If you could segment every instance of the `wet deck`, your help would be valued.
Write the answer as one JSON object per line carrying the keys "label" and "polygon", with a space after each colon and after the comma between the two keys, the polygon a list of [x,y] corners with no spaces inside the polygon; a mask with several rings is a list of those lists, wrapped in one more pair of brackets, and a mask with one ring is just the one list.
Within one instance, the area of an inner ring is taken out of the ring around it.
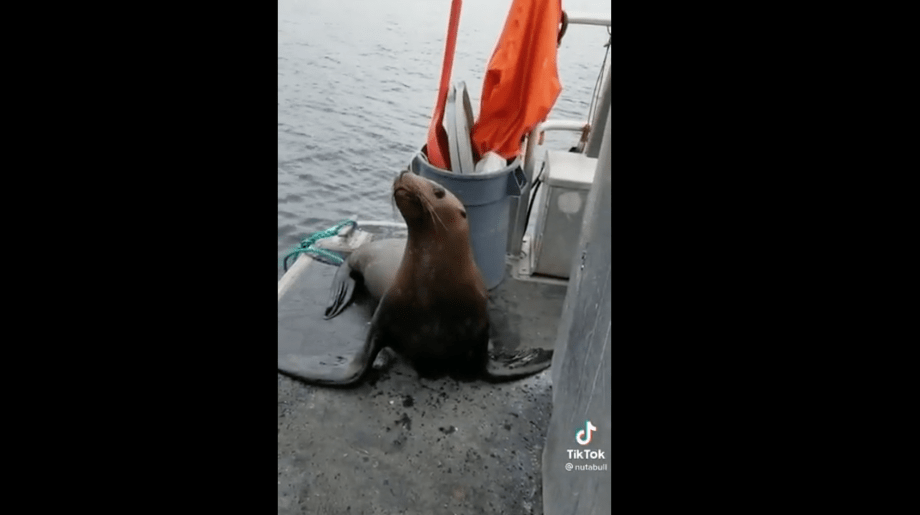
{"label": "wet deck", "polygon": [[[401,359],[396,359],[387,369],[371,371],[367,380],[352,389],[315,387],[278,373],[278,514],[306,513],[401,514],[480,514],[484,513],[543,514],[541,463],[552,406],[550,370],[519,381],[497,385],[481,382],[459,382],[450,378],[423,380]],[[357,301],[333,321],[321,320],[335,268],[314,262],[279,301],[279,364],[287,351],[296,353],[305,346],[321,345],[339,349],[361,345],[374,303]],[[505,349],[553,346],[566,292],[566,286],[518,281],[510,277],[489,294],[495,346]]]}

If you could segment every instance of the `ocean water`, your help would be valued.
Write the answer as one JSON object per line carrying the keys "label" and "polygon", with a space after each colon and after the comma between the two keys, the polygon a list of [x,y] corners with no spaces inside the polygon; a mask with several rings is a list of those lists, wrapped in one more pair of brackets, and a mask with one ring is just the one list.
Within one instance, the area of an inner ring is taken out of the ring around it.
{"label": "ocean water", "polygon": [[[278,276],[283,275],[282,258],[308,234],[329,228],[344,218],[402,221],[388,194],[395,175],[424,143],[439,84],[451,0],[278,0]],[[549,118],[585,120],[609,37],[606,27],[570,25],[557,56],[563,90]],[[512,0],[465,0],[462,8],[451,80],[466,82],[474,112],[477,116],[484,72],[501,32]],[[595,0],[563,0],[563,9],[569,12],[610,13],[610,3]],[[579,140],[575,133],[548,133],[545,147],[567,149]]]}

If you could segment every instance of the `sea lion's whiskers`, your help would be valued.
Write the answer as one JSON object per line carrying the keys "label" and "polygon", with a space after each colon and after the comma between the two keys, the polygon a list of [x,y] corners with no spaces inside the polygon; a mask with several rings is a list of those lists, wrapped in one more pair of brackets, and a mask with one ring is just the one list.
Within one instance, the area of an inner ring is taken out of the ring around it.
{"label": "sea lion's whiskers", "polygon": [[422,198],[429,212],[433,218],[433,223],[435,218],[447,232],[448,228],[447,227],[437,214],[434,208],[429,199],[427,199],[424,195],[420,195],[420,198]]}

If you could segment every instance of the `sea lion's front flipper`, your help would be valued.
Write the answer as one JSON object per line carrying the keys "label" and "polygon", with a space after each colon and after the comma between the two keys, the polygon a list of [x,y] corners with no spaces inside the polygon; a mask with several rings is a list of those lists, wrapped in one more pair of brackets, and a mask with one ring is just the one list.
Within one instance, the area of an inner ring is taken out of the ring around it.
{"label": "sea lion's front flipper", "polygon": [[327,320],[333,318],[342,312],[348,305],[352,299],[355,290],[356,282],[352,275],[353,270],[349,264],[348,259],[339,266],[334,278],[330,293],[329,301],[326,309],[324,318]]}
{"label": "sea lion's front flipper", "polygon": [[534,374],[544,370],[552,364],[553,350],[538,348],[531,348],[513,352],[490,352],[486,367],[486,379],[493,382],[500,382],[520,379]]}

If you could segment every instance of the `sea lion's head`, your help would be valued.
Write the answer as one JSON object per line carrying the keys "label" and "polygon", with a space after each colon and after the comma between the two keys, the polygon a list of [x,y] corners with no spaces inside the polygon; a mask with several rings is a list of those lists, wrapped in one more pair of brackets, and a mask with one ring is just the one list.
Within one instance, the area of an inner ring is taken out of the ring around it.
{"label": "sea lion's head", "polygon": [[442,229],[459,232],[462,236],[468,236],[469,229],[466,210],[458,198],[443,186],[409,171],[405,170],[399,174],[393,185],[393,197],[403,217],[410,228],[430,228],[438,232]]}

